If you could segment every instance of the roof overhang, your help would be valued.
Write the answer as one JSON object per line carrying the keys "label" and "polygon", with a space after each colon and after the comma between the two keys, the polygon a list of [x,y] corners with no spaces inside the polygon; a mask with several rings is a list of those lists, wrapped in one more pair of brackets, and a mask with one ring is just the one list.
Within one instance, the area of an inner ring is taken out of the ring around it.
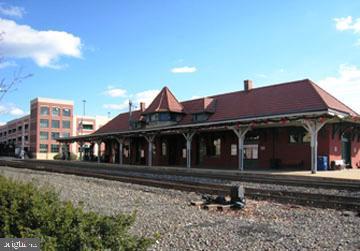
{"label": "roof overhang", "polygon": [[251,126],[257,128],[265,127],[284,126],[283,124],[284,120],[288,122],[292,122],[292,125],[300,125],[302,120],[307,119],[322,118],[320,117],[328,118],[328,123],[335,123],[343,121],[356,123],[360,123],[360,117],[353,117],[348,115],[350,114],[328,109],[330,110],[313,111],[298,113],[279,114],[275,115],[261,116],[255,116],[251,117],[207,122],[193,123],[181,125],[176,125],[161,127],[157,127],[145,129],[139,129],[123,131],[116,131],[103,133],[76,136],[65,138],[57,139],[58,142],[71,142],[91,140],[113,137],[123,137],[135,135],[139,135],[159,133],[166,133],[190,130],[207,129],[216,129],[227,128],[234,125],[241,126]]}

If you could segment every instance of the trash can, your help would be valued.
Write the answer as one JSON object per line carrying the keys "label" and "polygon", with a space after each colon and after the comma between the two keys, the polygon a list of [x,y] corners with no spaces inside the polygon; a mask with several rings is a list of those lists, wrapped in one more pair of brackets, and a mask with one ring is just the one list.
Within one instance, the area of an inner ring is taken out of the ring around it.
{"label": "trash can", "polygon": [[328,157],[326,156],[318,156],[317,161],[317,168],[319,171],[323,171],[328,170]]}

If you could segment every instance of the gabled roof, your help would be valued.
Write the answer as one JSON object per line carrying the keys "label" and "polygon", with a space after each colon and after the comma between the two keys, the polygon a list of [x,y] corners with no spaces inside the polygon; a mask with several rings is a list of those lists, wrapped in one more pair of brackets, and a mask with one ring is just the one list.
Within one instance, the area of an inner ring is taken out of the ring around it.
{"label": "gabled roof", "polygon": [[183,107],[182,105],[171,92],[167,87],[164,87],[149,106],[144,112],[144,114],[147,114],[157,112],[171,112],[182,113],[183,111]]}
{"label": "gabled roof", "polygon": [[[192,124],[192,114],[205,111],[211,108],[212,113],[206,122],[215,122],[242,119],[255,119],[260,117],[273,116],[282,116],[294,114],[317,112],[325,112],[332,110],[346,114],[350,116],[360,116],[356,112],[344,104],[308,79],[296,81],[252,89],[248,91],[240,91],[212,96],[179,103],[167,87],[164,87],[145,112],[146,113],[159,112],[164,111],[179,112],[183,113],[182,120],[177,124],[182,125]],[[127,112],[119,115],[93,134],[104,133],[119,132],[129,130],[129,117]],[[141,116],[141,111],[134,111],[132,114],[132,120],[139,120]]]}

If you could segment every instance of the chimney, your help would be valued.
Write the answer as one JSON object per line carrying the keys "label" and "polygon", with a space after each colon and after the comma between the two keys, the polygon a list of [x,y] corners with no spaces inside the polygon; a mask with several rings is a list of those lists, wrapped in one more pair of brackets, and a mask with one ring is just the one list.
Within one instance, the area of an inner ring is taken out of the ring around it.
{"label": "chimney", "polygon": [[245,91],[249,91],[253,89],[253,84],[252,80],[244,80],[244,89]]}
{"label": "chimney", "polygon": [[145,111],[145,102],[140,102],[140,111],[143,112]]}

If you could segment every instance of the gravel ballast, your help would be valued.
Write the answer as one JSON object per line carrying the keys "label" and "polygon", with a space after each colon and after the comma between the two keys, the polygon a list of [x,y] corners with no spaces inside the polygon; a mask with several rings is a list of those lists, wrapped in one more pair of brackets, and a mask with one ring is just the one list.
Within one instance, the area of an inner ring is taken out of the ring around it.
{"label": "gravel ballast", "polygon": [[0,174],[18,181],[32,181],[39,186],[52,186],[59,192],[62,200],[70,200],[76,204],[82,202],[86,210],[90,210],[109,215],[119,213],[137,212],[137,220],[132,229],[133,233],[141,235],[151,236],[155,233],[161,237],[151,249],[156,250],[360,250],[360,218],[357,213],[280,204],[264,201],[248,200],[245,210],[225,212],[212,212],[200,209],[189,205],[190,200],[199,199],[200,195],[195,193],[191,193],[97,179],[7,167],[0,167]]}

